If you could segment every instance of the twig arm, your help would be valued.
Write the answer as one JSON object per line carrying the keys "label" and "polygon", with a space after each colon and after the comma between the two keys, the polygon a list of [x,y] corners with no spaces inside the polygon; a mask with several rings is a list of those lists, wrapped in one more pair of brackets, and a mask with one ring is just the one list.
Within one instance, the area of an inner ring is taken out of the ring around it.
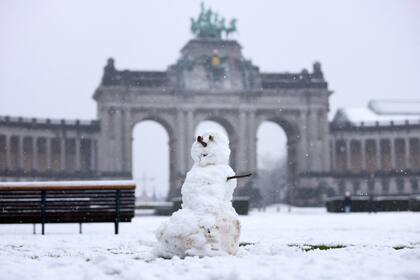
{"label": "twig arm", "polygon": [[252,173],[246,173],[248,174],[239,175],[231,176],[227,177],[227,181],[231,180],[232,179],[236,179],[241,178],[248,177],[252,175]]}

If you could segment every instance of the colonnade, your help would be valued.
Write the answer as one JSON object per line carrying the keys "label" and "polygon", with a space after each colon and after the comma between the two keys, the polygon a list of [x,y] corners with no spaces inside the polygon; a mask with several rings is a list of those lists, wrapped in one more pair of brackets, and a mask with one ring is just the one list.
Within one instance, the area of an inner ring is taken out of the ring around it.
{"label": "colonnade", "polygon": [[92,138],[76,137],[56,137],[36,136],[32,134],[32,136],[7,134],[0,134],[0,170],[19,170],[45,172],[47,171],[60,172],[91,171],[96,169],[97,165],[96,154],[96,139]]}
{"label": "colonnade", "polygon": [[367,138],[340,138],[332,136],[331,144],[331,159],[333,163],[333,171],[340,172],[358,172],[365,171],[369,172],[399,170],[420,170],[420,137],[400,137],[396,136]]}

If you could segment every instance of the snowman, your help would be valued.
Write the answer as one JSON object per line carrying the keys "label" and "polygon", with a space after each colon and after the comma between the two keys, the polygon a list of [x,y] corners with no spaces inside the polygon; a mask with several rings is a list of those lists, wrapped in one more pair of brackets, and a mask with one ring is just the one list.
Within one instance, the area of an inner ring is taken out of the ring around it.
{"label": "snowman", "polygon": [[173,214],[168,221],[164,222],[157,230],[156,237],[158,241],[154,251],[157,256],[168,258],[175,256],[181,257],[194,256],[236,255],[239,247],[240,225],[237,214],[232,206],[233,193],[237,183],[235,173],[229,165],[230,152],[228,139],[225,135],[215,132],[207,132],[197,138],[191,149],[191,153],[194,163],[192,169],[188,172],[181,190],[182,198],[182,208]]}

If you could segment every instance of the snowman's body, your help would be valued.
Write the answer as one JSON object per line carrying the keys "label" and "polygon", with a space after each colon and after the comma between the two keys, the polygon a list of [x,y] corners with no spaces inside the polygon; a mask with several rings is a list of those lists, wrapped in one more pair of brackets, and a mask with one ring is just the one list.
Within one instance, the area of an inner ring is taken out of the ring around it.
{"label": "snowman's body", "polygon": [[240,225],[237,214],[233,208],[231,202],[237,179],[227,180],[229,176],[234,176],[234,172],[228,164],[230,152],[228,140],[225,136],[214,132],[207,132],[194,143],[191,150],[191,155],[194,161],[194,165],[188,173],[181,190],[183,203],[181,209],[173,214],[169,220],[161,225],[156,234],[158,244],[155,251],[158,255],[166,257],[178,256],[183,257],[189,255],[207,256],[228,254],[235,255],[239,246]]}

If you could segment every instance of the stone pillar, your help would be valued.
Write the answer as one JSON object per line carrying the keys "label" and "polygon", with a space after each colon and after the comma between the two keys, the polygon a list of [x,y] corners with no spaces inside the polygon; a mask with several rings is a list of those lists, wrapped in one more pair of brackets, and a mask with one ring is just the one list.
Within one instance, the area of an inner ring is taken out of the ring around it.
{"label": "stone pillar", "polygon": [[329,141],[331,141],[331,171],[336,171],[336,144],[334,139],[333,138]]}
{"label": "stone pillar", "polygon": [[257,134],[256,136],[257,131],[257,127],[255,111],[252,111],[248,112],[248,120],[247,125],[248,123],[248,151],[246,151],[246,153],[249,157],[248,166],[248,170],[253,173],[257,172]]}
{"label": "stone pillar", "polygon": [[396,169],[396,154],[395,143],[395,139],[393,138],[388,139],[390,140],[390,147],[391,163],[391,169],[394,170]]}
{"label": "stone pillar", "polygon": [[123,147],[123,152],[124,156],[123,161],[123,170],[126,172],[130,172],[133,177],[133,172],[132,168],[133,160],[132,150],[133,142],[133,122],[131,112],[130,110],[126,110],[125,112],[124,110],[123,118],[122,118],[124,123],[122,125],[124,126],[123,131],[124,138],[123,139],[124,146]]}
{"label": "stone pillar", "polygon": [[329,134],[330,136],[329,127],[328,114],[327,110],[320,110],[320,113],[318,121],[322,129],[323,130],[318,132],[322,134],[319,135],[319,140],[322,141],[323,150],[323,154],[319,154],[320,157],[324,159],[323,162],[323,167],[321,171],[327,172],[326,171],[331,171],[331,159],[329,155],[330,155]]}
{"label": "stone pillar", "polygon": [[409,139],[407,136],[405,139],[404,137],[405,153],[405,170],[410,169],[410,152]]}
{"label": "stone pillar", "polygon": [[[297,150],[296,157],[296,170],[298,173],[304,171],[309,171],[309,165],[308,156],[309,158],[308,149],[309,147],[307,133],[308,135],[307,113],[305,112],[300,112],[299,124],[300,130],[300,146]],[[288,159],[289,162],[292,159]],[[289,135],[286,137],[290,137]],[[288,157],[291,155],[287,155]]]}
{"label": "stone pillar", "polygon": [[176,144],[176,151],[177,151],[175,159],[169,159],[172,161],[177,162],[177,168],[176,172],[182,174],[184,174],[187,170],[186,166],[188,161],[187,162],[186,156],[187,158],[188,153],[186,149],[187,147],[186,142],[186,131],[185,124],[186,124],[184,111],[178,109],[176,119],[177,117],[177,132],[173,137],[175,138]]}
{"label": "stone pillar", "polygon": [[75,158],[75,169],[76,171],[80,171],[81,169],[81,161],[80,152],[81,147],[80,142],[80,137],[78,134],[75,139],[75,149],[76,153]]}
{"label": "stone pillar", "polygon": [[89,141],[90,145],[90,156],[89,160],[90,168],[91,171],[96,171],[95,160],[95,155],[96,151],[95,150],[95,146],[94,139],[90,139]]}
{"label": "stone pillar", "polygon": [[380,144],[380,139],[377,138],[375,142],[376,146],[376,150],[375,148],[376,154],[376,162],[377,168],[375,169],[380,170],[382,169],[380,147],[381,149]]}
{"label": "stone pillar", "polygon": [[33,154],[32,161],[32,168],[33,170],[37,170],[38,168],[38,156],[37,141],[37,137],[34,137],[32,140],[32,150]]}
{"label": "stone pillar", "polygon": [[98,165],[98,169],[102,172],[111,172],[118,171],[115,167],[119,164],[118,160],[116,153],[116,146],[121,144],[116,142],[115,136],[116,124],[115,108],[103,107],[99,109],[99,117],[101,128],[98,140],[98,155],[98,159],[97,163]]}
{"label": "stone pillar", "polygon": [[322,122],[323,118],[321,110],[316,110],[312,108],[307,113],[307,118],[306,122],[307,130],[307,152],[308,156],[305,158],[308,162],[308,171],[313,171],[317,172],[325,170],[328,164],[328,149],[324,140],[326,140],[327,129],[324,123]]}
{"label": "stone pillar", "polygon": [[191,156],[188,156],[193,142],[195,130],[194,123],[194,113],[192,110],[188,110],[187,113],[187,118],[186,122],[187,126],[187,137],[185,143],[185,150],[187,154],[187,158],[186,165],[188,171],[192,166],[193,162]]}
{"label": "stone pillar", "polygon": [[346,155],[346,166],[345,170],[347,171],[351,170],[351,160],[350,143],[351,140],[350,139],[346,139],[345,141],[346,149],[345,147],[346,152],[345,157]]}
{"label": "stone pillar", "polygon": [[18,169],[23,169],[23,156],[24,158],[23,151],[23,138],[22,136],[18,136]]}
{"label": "stone pillar", "polygon": [[120,149],[119,153],[121,154],[121,171],[129,173],[133,176],[132,167],[133,156],[132,155],[132,149],[133,133],[132,128],[133,126],[131,112],[129,109],[120,109],[120,123],[118,126],[121,128],[115,132],[121,136],[116,135],[117,142],[120,142]]}
{"label": "stone pillar", "polygon": [[61,146],[60,147],[60,167],[61,171],[65,171],[66,167],[66,147],[65,138],[63,135],[60,142]]}
{"label": "stone pillar", "polygon": [[10,170],[11,168],[12,170],[11,161],[11,145],[10,140],[11,136],[10,135],[6,135],[6,168]]}
{"label": "stone pillar", "polygon": [[177,159],[179,155],[177,150],[178,144],[175,139],[175,142],[171,141],[172,137],[169,137],[170,141],[169,142],[169,160],[170,158],[169,167],[169,184],[168,197],[171,198],[180,196],[181,194],[182,179],[180,178],[183,178],[184,174],[179,174],[179,170],[177,164],[178,164]]}
{"label": "stone pillar", "polygon": [[361,162],[362,160],[361,165],[362,171],[366,171],[367,167],[366,156],[366,152],[365,139],[362,138],[360,141],[361,145],[360,148],[361,146]]}
{"label": "stone pillar", "polygon": [[114,143],[111,148],[114,152],[113,160],[114,164],[113,163],[112,171],[123,171],[123,144],[123,131],[122,120],[123,122],[122,114],[122,110],[118,108],[116,110],[115,108],[114,118],[113,133]]}
{"label": "stone pillar", "polygon": [[98,106],[98,118],[100,122],[100,129],[99,136],[97,139],[97,148],[96,146],[97,152],[97,160],[96,162],[97,166],[97,170],[100,172],[107,171],[109,165],[107,161],[105,160],[110,157],[109,151],[107,147],[107,143],[111,140],[108,133],[109,127],[108,117],[108,113],[106,109],[100,106]]}
{"label": "stone pillar", "polygon": [[247,146],[248,146],[247,142],[248,138],[250,141],[252,138],[247,137],[247,128],[246,113],[243,109],[239,113],[239,123],[237,132],[236,137],[236,160],[235,158],[236,163],[235,165],[237,170],[234,171],[239,172],[247,172],[248,170],[249,164],[249,160],[247,150]]}
{"label": "stone pillar", "polygon": [[52,143],[52,138],[47,137],[46,140],[46,160],[47,170],[51,170],[52,168],[52,151],[51,147]]}

